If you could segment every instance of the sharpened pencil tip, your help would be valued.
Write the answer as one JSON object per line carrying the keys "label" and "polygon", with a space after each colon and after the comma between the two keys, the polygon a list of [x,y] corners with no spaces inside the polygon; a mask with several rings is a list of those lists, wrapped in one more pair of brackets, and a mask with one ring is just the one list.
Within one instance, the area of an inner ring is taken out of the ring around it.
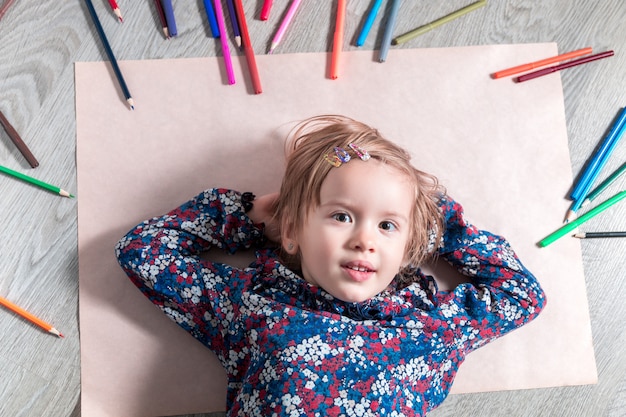
{"label": "sharpened pencil tip", "polygon": [[568,223],[573,220],[577,217],[577,215],[576,211],[570,210],[569,210],[564,221],[564,223]]}

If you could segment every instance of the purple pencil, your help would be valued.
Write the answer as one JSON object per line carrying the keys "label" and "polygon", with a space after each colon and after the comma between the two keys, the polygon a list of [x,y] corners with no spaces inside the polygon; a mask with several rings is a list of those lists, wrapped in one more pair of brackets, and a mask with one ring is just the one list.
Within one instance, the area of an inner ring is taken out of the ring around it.
{"label": "purple pencil", "polygon": [[234,34],[235,42],[240,49],[242,44],[241,41],[241,36],[235,8],[234,5],[233,0],[227,0],[227,6],[229,11],[229,15]]}

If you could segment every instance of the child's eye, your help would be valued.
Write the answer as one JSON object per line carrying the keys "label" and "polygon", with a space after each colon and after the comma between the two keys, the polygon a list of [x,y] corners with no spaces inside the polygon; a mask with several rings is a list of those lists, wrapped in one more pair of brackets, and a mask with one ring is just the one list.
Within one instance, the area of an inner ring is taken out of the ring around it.
{"label": "child's eye", "polygon": [[395,224],[389,221],[382,221],[379,226],[382,230],[387,231],[393,231],[397,229]]}
{"label": "child's eye", "polygon": [[338,222],[347,223],[351,221],[351,220],[350,216],[346,213],[336,213],[331,216]]}

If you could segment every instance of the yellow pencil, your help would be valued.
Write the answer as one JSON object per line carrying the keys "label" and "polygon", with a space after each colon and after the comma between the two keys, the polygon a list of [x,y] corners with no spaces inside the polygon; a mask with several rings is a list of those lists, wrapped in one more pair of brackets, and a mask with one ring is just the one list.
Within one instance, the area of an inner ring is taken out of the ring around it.
{"label": "yellow pencil", "polygon": [[53,334],[61,338],[65,337],[58,330],[51,325],[9,301],[4,298],[0,296],[0,304],[31,322],[36,325],[42,328],[48,332]]}

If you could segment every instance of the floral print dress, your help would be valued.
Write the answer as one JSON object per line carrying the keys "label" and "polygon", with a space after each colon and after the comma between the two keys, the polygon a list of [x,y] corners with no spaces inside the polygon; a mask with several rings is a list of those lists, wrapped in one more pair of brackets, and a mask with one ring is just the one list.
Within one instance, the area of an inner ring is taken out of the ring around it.
{"label": "floral print dress", "polygon": [[[545,295],[535,278],[520,262],[506,240],[466,223],[461,205],[448,197],[442,197],[440,205],[446,221],[446,229],[437,253],[470,280],[451,291],[439,291],[433,279],[416,268],[404,274],[412,274],[414,283],[405,287],[393,286],[363,303],[349,303],[336,299],[322,289],[312,285],[282,264],[275,248],[263,248],[263,226],[253,224],[244,211],[240,192],[224,189],[210,189],[165,215],[142,222],[117,243],[116,252],[120,264],[135,285],[168,316],[216,354],[227,372],[228,382],[226,404],[228,416],[423,416],[446,398],[459,366],[469,352],[525,324],[537,316],[545,304]],[[205,260],[199,256],[212,247],[232,252],[249,248],[256,248],[256,259],[245,270]]]}

